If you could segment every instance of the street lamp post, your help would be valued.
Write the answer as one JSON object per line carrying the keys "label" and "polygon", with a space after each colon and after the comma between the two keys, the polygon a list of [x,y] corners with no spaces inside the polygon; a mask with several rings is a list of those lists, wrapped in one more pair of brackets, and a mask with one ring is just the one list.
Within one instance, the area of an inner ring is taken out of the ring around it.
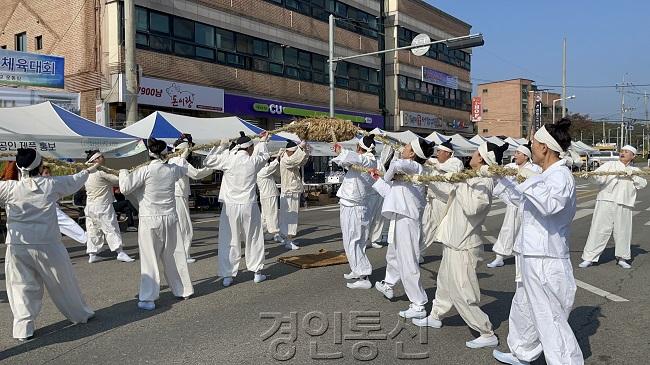
{"label": "street lamp post", "polygon": [[555,104],[560,101],[564,100],[568,100],[576,98],[576,96],[574,95],[572,95],[565,98],[561,98],[553,100],[552,105],[553,109],[552,112],[553,124],[555,121]]}

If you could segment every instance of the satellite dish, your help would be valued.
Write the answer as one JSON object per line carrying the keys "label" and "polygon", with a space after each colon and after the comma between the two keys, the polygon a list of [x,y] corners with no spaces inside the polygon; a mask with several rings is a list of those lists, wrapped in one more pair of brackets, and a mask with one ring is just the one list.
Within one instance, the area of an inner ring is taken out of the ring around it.
{"label": "satellite dish", "polygon": [[427,43],[430,43],[431,41],[430,37],[426,34],[422,33],[417,35],[417,36],[413,38],[411,45],[414,46],[425,44],[427,44],[428,45],[420,47],[414,48],[412,48],[411,51],[415,56],[422,56],[426,54],[429,50],[431,46]]}

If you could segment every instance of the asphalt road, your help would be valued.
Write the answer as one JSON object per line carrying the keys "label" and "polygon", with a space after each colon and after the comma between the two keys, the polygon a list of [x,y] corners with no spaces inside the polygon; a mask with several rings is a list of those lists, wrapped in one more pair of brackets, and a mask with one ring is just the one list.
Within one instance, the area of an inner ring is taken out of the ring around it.
{"label": "asphalt road", "polygon": [[[0,363],[13,364],[230,364],[256,364],[361,363],[360,359],[374,359],[373,364],[495,364],[489,349],[469,350],[463,344],[474,336],[453,309],[444,319],[442,329],[423,332],[397,316],[397,311],[407,308],[408,302],[400,286],[396,290],[396,298],[387,301],[375,290],[349,290],[341,276],[350,270],[346,264],[302,271],[276,261],[279,256],[292,254],[276,244],[267,241],[267,281],[259,284],[252,283],[252,272],[241,271],[232,287],[224,288],[216,275],[217,257],[216,241],[218,218],[212,213],[195,214],[195,239],[192,251],[198,261],[190,266],[196,295],[188,301],[177,301],[165,286],[155,311],[147,312],[136,309],[140,261],[130,264],[117,262],[109,252],[102,253],[104,261],[88,265],[84,248],[65,239],[86,301],[96,310],[96,317],[84,325],[70,325],[46,296],[33,341],[22,343],[11,338],[12,315],[4,291],[4,273],[0,278]],[[649,322],[650,243],[650,190],[641,191],[634,218],[633,241],[633,269],[625,270],[614,265],[612,243],[606,250],[599,265],[586,269],[577,268],[590,225],[595,195],[590,186],[579,186],[579,209],[572,231],[572,261],[580,284],[570,320],[588,364],[645,364],[650,345],[647,328]],[[504,204],[496,201],[486,222],[485,260],[478,269],[482,295],[482,308],[489,315],[501,342],[499,349],[505,349],[510,304],[514,289],[514,259],[498,270],[484,267],[493,257],[490,243],[498,234],[504,212]],[[300,216],[299,253],[341,249],[338,206],[307,208]],[[428,249],[422,269],[423,283],[431,300],[434,296],[436,276],[441,257],[441,246],[434,245]],[[368,250],[374,270],[371,280],[382,280],[385,268],[384,248]],[[137,257],[136,233],[124,233],[126,251]]]}

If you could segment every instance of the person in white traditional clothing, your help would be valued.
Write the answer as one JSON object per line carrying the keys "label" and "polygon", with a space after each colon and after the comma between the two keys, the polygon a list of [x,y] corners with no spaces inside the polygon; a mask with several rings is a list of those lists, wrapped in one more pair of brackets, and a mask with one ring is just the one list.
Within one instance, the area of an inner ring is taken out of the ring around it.
{"label": "person in white traditional clothing", "polygon": [[[119,185],[118,177],[100,170],[91,173],[85,184],[86,195],[87,197],[85,210],[87,237],[87,252],[89,255],[89,263],[93,263],[101,260],[97,255],[106,241],[111,251],[117,252],[117,260],[124,262],[132,262],[135,260],[123,251],[123,244],[117,217],[113,205],[114,197],[112,188]],[[87,164],[97,163],[103,165],[105,160],[103,154],[96,150],[94,151],[87,151],[88,157]]]}
{"label": "person in white traditional clothing", "polygon": [[256,179],[261,207],[261,211],[263,227],[272,235],[274,240],[279,243],[285,242],[280,233],[278,218],[278,199],[279,193],[274,176],[275,176],[279,169],[279,160],[277,156],[275,158],[271,158],[263,168],[259,172]]}
{"label": "person in white traditional clothing", "polygon": [[[442,189],[434,189],[428,188],[426,197],[427,201],[423,214],[422,223],[423,233],[422,235],[420,255],[417,260],[421,263],[424,261],[423,254],[424,250],[434,242],[436,230],[445,213],[445,211],[449,197],[449,192]],[[425,165],[425,172],[430,175],[443,175],[446,173],[455,173],[460,172],[465,168],[461,160],[453,156],[453,146],[450,139],[436,146],[437,151],[435,159],[428,159],[433,163]]]}
{"label": "person in white traditional clothing", "polygon": [[343,245],[351,270],[350,274],[345,274],[344,279],[356,281],[346,284],[349,289],[370,289],[372,285],[368,278],[372,271],[372,267],[365,251],[369,235],[370,222],[371,218],[369,206],[374,204],[372,196],[378,195],[372,187],[374,180],[367,174],[349,168],[353,165],[369,169],[376,169],[377,165],[374,154],[375,144],[373,134],[360,139],[355,152],[343,149],[339,143],[334,145],[334,152],[338,155],[331,161],[348,170],[337,192],[340,206],[340,220]]}
{"label": "person in white traditional clothing", "polygon": [[635,205],[637,190],[645,188],[647,184],[646,179],[640,176],[633,175],[639,168],[633,166],[633,161],[637,153],[636,148],[627,145],[621,148],[619,160],[607,162],[597,169],[595,173],[622,172],[626,175],[593,176],[594,180],[600,185],[601,189],[597,196],[590,230],[582,257],[583,261],[578,267],[586,268],[598,261],[612,234],[615,242],[615,256],[620,267],[627,269],[631,268],[629,261],[631,259],[632,209]]}
{"label": "person in white traditional clothing", "polygon": [[[57,219],[60,231],[64,235],[82,244],[86,244],[87,240],[87,235],[81,226],[60,209],[57,203],[56,207]],[[46,177],[52,177],[49,167],[43,165],[41,176]]]}
{"label": "person in white traditional clothing", "polygon": [[255,145],[251,138],[242,132],[234,149],[237,151],[235,155],[216,153],[209,154],[204,161],[204,166],[224,172],[223,180],[229,188],[223,197],[224,202],[219,221],[219,229],[218,242],[219,246],[218,265],[219,274],[223,279],[222,285],[226,287],[230,286],[238,272],[241,259],[241,239],[245,241],[245,257],[247,269],[254,273],[254,283],[260,283],[268,278],[262,272],[264,265],[264,238],[260,211],[257,202],[256,183],[257,175],[269,158],[267,143],[268,134],[264,131],[260,136],[260,142]]}
{"label": "person in white traditional clothing", "polygon": [[280,195],[280,215],[279,219],[280,227],[280,233],[285,240],[285,248],[296,251],[299,247],[294,240],[297,232],[300,198],[304,190],[301,174],[301,168],[307,163],[309,156],[306,146],[306,142],[302,141],[299,145],[292,141],[288,141],[284,150],[280,155],[281,192]]}
{"label": "person in white traditional clothing", "polygon": [[19,181],[0,181],[0,203],[5,206],[7,217],[7,227],[5,265],[6,286],[8,299],[13,315],[13,337],[19,340],[26,340],[33,336],[36,318],[41,310],[44,288],[47,288],[50,297],[61,313],[73,323],[85,323],[95,314],[87,305],[82,295],[67,251],[59,235],[51,233],[58,231],[56,211],[56,202],[63,197],[72,194],[81,188],[91,172],[96,170],[97,164],[72,176],[45,177],[39,176],[42,165],[42,158],[36,150],[18,148],[16,158],[16,165],[20,172]]}
{"label": "person in white traditional clothing", "polygon": [[[372,197],[373,201],[369,202],[369,214],[371,215],[370,228],[370,236],[368,242],[368,247],[379,249],[384,247],[380,242],[386,242],[384,239],[384,231],[388,220],[382,214],[383,196],[376,194]],[[386,172],[395,156],[395,151],[390,145],[384,144],[377,163],[377,168],[380,174],[384,174]]]}
{"label": "person in white traditional clothing", "polygon": [[493,350],[493,356],[500,362],[513,365],[528,364],[536,359],[543,353],[548,365],[565,364],[578,365],[584,363],[582,352],[568,321],[569,315],[574,301],[576,286],[569,254],[570,227],[576,212],[576,192],[575,181],[562,156],[571,145],[570,120],[563,118],[555,124],[547,124],[535,132],[531,150],[533,162],[543,169],[542,174],[529,177],[522,183],[517,185],[510,179],[500,178],[494,194],[519,206],[521,224],[513,249],[517,256],[516,291],[510,308],[508,341],[509,353]]}
{"label": "person in white traditional clothing", "polygon": [[205,168],[198,169],[191,165],[188,160],[191,154],[190,149],[193,145],[191,134],[183,134],[174,144],[174,151],[182,151],[181,155],[170,158],[168,162],[172,164],[187,168],[187,174],[182,178],[176,181],[175,186],[175,199],[176,213],[178,218],[177,233],[177,237],[182,243],[185,250],[188,263],[194,263],[196,260],[190,256],[190,248],[193,237],[193,230],[189,208],[190,184],[189,179],[201,179],[210,175],[214,172],[211,169]]}
{"label": "person in white traditional clothing", "polygon": [[376,181],[372,186],[384,199],[382,209],[383,215],[390,220],[389,225],[388,246],[386,256],[386,271],[384,280],[375,283],[375,288],[390,300],[394,295],[393,287],[401,280],[405,292],[410,302],[409,309],[399,312],[400,316],[406,318],[422,318],[426,316],[424,306],[428,301],[427,295],[421,283],[420,276],[420,268],[418,264],[422,212],[425,204],[424,186],[401,180],[395,179],[397,174],[406,175],[421,175],[423,170],[423,165],[433,153],[435,143],[417,137],[404,147],[401,153],[401,158],[393,161],[383,178],[379,177],[378,171],[374,170],[371,174]]}
{"label": "person in white traditional clothing", "polygon": [[[415,318],[412,322],[418,326],[427,326],[439,329],[442,325],[440,318],[454,307],[470,328],[478,332],[480,336],[465,343],[470,348],[494,347],[498,345],[498,339],[492,329],[492,325],[487,315],[479,308],[480,292],[476,269],[484,240],[481,233],[483,224],[491,206],[494,183],[492,178],[486,177],[489,166],[499,165],[503,158],[503,153],[508,147],[507,142],[501,146],[484,141],[473,155],[469,163],[471,168],[479,173],[479,177],[471,178],[464,182],[451,184],[447,183],[430,184],[431,190],[439,189],[450,195],[446,210],[437,230],[435,238],[444,245],[441,262],[437,277],[435,298],[430,315],[422,319]],[[448,172],[446,176],[451,176],[454,172]]]}
{"label": "person in white traditional clothing", "polygon": [[155,310],[155,300],[159,299],[160,285],[160,278],[158,262],[162,262],[165,278],[174,296],[180,299],[188,299],[194,292],[188,269],[186,252],[182,242],[177,239],[177,229],[178,221],[175,205],[175,182],[187,175],[187,168],[165,162],[164,157],[167,152],[166,143],[150,137],[147,144],[151,161],[148,165],[140,167],[129,173],[128,170],[120,170],[119,179],[119,186],[123,194],[136,197],[139,208],[139,223],[138,238],[141,266],[141,273],[138,308],[145,310]]}
{"label": "person in white traditional clothing", "polygon": [[[512,251],[520,223],[517,205],[507,205],[502,227],[495,243],[493,247],[493,251],[496,255],[495,259],[491,262],[486,267],[493,268],[504,266],[504,258],[512,255]],[[518,168],[521,174],[527,177],[538,174],[542,172],[540,167],[530,161],[531,157],[530,143],[520,145],[516,150],[514,156],[514,162],[504,166],[510,168]]]}

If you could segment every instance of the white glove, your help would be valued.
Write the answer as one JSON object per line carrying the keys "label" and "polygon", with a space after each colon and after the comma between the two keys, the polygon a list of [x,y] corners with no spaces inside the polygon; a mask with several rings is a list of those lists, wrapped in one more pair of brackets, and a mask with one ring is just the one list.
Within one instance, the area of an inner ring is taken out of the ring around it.
{"label": "white glove", "polygon": [[95,163],[86,169],[88,172],[89,173],[93,173],[97,171],[100,165],[99,163]]}
{"label": "white glove", "polygon": [[190,155],[190,150],[189,148],[185,148],[182,153],[181,156],[184,160],[185,159]]}
{"label": "white glove", "polygon": [[477,174],[481,177],[492,177],[492,173],[489,171],[489,167],[488,165],[484,165],[482,166],[481,166]]}
{"label": "white glove", "polygon": [[519,175],[520,175],[525,178],[528,178],[536,175],[538,174],[534,171],[528,168],[523,168],[519,170]]}

